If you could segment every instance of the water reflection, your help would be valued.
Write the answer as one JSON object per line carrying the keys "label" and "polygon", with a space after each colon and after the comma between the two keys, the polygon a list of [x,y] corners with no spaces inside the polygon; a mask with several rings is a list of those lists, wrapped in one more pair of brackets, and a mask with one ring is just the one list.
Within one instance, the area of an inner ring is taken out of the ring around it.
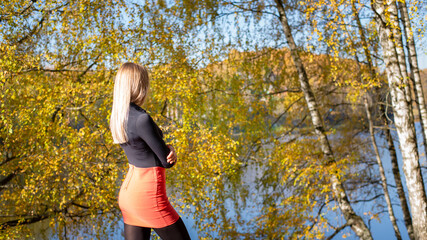
{"label": "water reflection", "polygon": [[[221,232],[207,232],[202,228],[204,219],[199,219],[199,214],[194,215],[195,209],[191,207],[187,209],[182,203],[174,201],[173,196],[179,195],[179,189],[175,189],[169,183],[168,190],[173,194],[169,194],[171,201],[180,214],[189,231],[192,240],[207,236],[210,239],[225,239],[223,234],[227,234],[226,239],[242,239],[251,239],[257,228],[257,219],[262,217],[265,200],[265,189],[260,188],[260,180],[265,173],[265,168],[258,164],[249,165],[242,170],[240,184],[228,184],[226,189],[227,193],[235,193],[235,197],[225,194],[223,205],[212,206],[224,215],[223,220],[231,222],[212,222],[220,225]],[[105,235],[109,239],[123,239],[123,224],[120,212],[117,208],[114,212],[92,218],[73,219],[64,228],[56,224],[50,225],[49,219],[33,224],[29,226],[30,233],[28,239],[105,239]],[[353,203],[355,210],[370,226],[374,239],[394,239],[394,232],[386,212],[380,215],[378,220],[365,218],[363,213],[375,210],[379,211],[386,205],[381,197],[373,201]],[[390,162],[385,139],[379,134],[377,140],[381,149],[381,153],[386,174],[390,185],[394,185]],[[330,209],[324,210],[325,217],[332,225],[339,226],[345,223],[338,211],[332,210],[333,204]],[[403,221],[403,216],[399,204],[395,204],[394,207],[399,227],[404,238],[408,238]],[[351,229],[347,228],[333,239],[357,239]],[[393,203],[398,203],[397,193],[394,187],[389,187]],[[361,198],[359,194],[352,194],[352,200]],[[424,166],[426,165],[425,156],[421,161]],[[319,209],[315,208],[311,214],[314,215]],[[271,191],[278,190],[273,185]],[[424,167],[423,172],[426,180],[426,172]],[[151,235],[156,239],[154,230]],[[401,152],[397,149],[399,158]],[[209,209],[203,209],[200,211],[209,211]],[[361,196],[366,199],[370,196]],[[327,235],[333,234],[330,230]]]}

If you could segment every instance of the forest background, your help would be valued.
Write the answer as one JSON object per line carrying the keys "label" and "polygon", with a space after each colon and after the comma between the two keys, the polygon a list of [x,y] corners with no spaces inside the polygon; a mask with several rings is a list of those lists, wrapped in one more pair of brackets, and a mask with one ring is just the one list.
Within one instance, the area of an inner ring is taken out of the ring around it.
{"label": "forest background", "polygon": [[396,0],[302,1],[262,0],[258,1],[78,0],[10,0],[1,2],[0,19],[0,143],[2,156],[0,162],[0,239],[39,238],[41,226],[48,224],[50,231],[48,238],[66,239],[83,238],[113,239],[120,235],[121,217],[117,202],[117,194],[128,167],[126,157],[119,146],[113,144],[108,126],[114,75],[123,61],[142,63],[150,69],[151,89],[149,100],[144,106],[163,129],[167,139],[178,151],[179,163],[168,171],[169,198],[184,218],[192,216],[192,229],[200,239],[333,239],[350,237],[364,239],[383,238],[370,227],[374,222],[388,226],[395,239],[423,239],[427,236],[426,161],[427,110],[425,104],[426,70],[420,72],[420,66],[426,68],[425,24],[426,2]]}

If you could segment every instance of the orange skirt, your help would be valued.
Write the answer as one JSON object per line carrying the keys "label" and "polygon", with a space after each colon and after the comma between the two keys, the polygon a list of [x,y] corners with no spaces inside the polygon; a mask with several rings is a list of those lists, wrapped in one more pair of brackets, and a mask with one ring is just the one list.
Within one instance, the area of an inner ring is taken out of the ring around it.
{"label": "orange skirt", "polygon": [[170,225],[176,222],[179,218],[179,216],[170,203],[166,194],[165,177],[165,168],[160,167],[140,168],[133,165],[129,164],[129,170],[121,186],[118,198],[119,207],[122,213],[124,222],[129,225],[153,228],[162,228]]}

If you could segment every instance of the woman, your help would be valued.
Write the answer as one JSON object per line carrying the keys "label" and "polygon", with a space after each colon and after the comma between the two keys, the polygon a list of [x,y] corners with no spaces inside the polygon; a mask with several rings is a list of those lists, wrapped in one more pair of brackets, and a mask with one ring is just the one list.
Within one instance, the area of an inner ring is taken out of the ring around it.
{"label": "woman", "polygon": [[110,127],[114,141],[122,147],[127,157],[129,164],[129,170],[121,186],[118,198],[118,202],[123,216],[125,239],[149,239],[151,234],[151,227],[163,239],[191,239],[183,222],[168,200],[165,187],[165,168],[173,167],[177,160],[177,156],[172,146],[164,144],[162,132],[145,110],[140,107],[146,99],[149,88],[149,79],[147,70],[143,66],[133,63],[124,63],[119,69],[115,79],[112,111],[110,121]]}

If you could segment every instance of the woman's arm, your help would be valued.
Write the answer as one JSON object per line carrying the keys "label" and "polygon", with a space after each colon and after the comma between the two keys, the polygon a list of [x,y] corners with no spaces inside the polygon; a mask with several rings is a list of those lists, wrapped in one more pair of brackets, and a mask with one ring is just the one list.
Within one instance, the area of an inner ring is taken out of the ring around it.
{"label": "woman's arm", "polygon": [[147,114],[141,114],[136,121],[136,125],[137,133],[147,144],[156,155],[159,159],[164,168],[169,168],[173,166],[175,162],[171,164],[166,160],[171,150],[169,148],[165,143],[162,137],[157,130],[157,126],[151,117]]}

